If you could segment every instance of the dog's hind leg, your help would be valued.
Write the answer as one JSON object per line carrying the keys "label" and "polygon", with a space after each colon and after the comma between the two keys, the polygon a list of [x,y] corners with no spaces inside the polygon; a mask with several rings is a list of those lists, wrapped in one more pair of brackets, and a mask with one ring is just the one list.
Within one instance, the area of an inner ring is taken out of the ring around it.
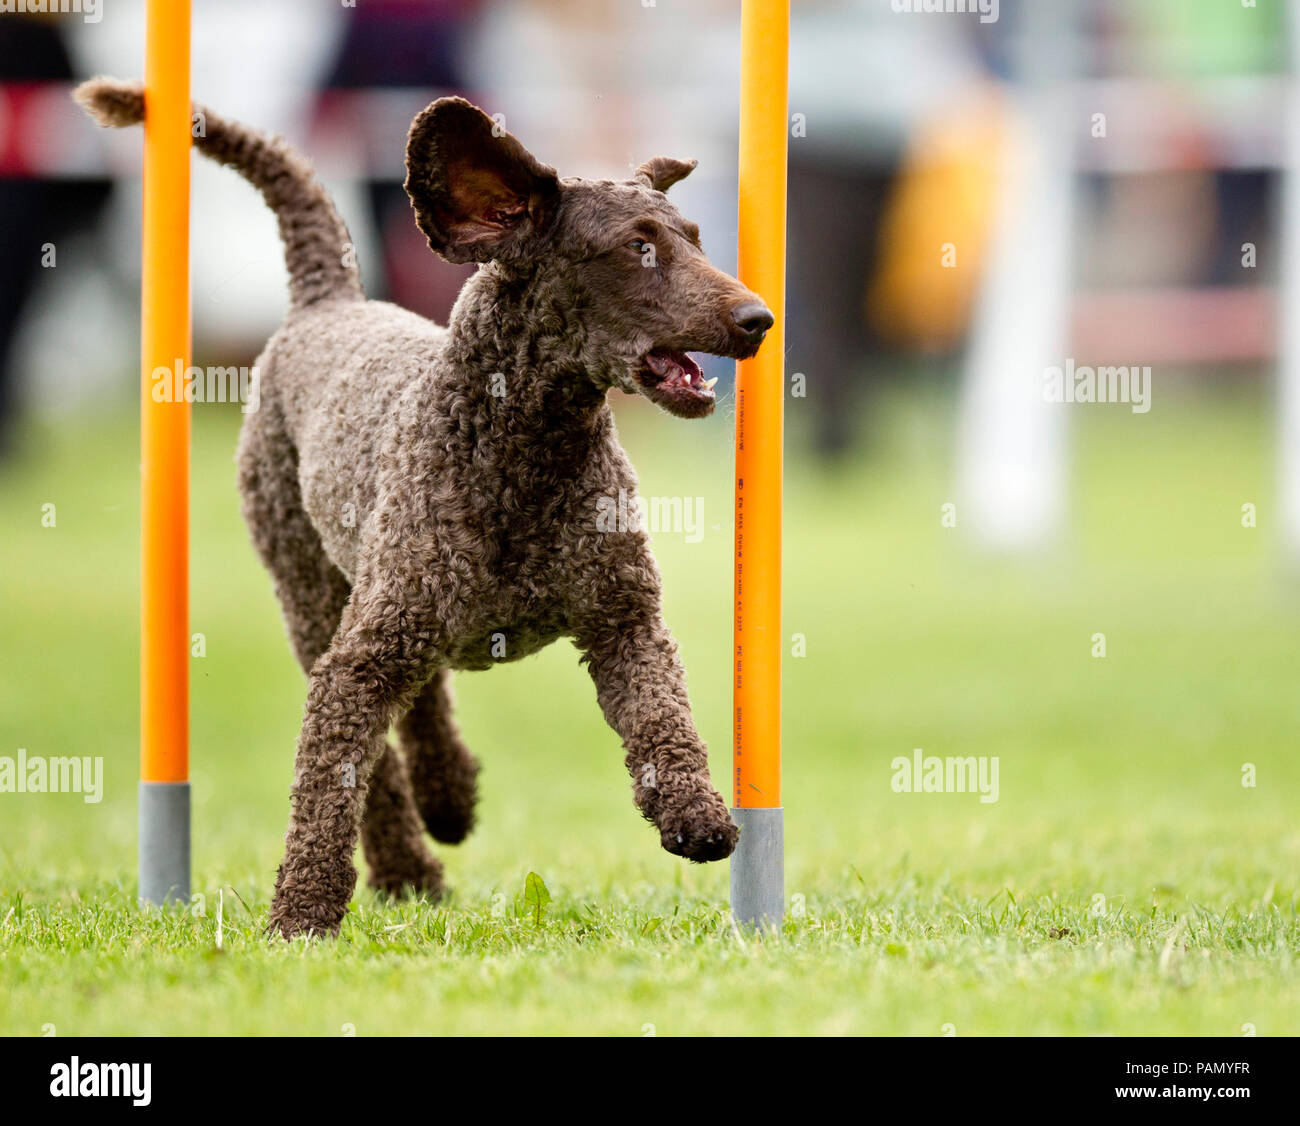
{"label": "dog's hind leg", "polygon": [[463,743],[453,717],[449,669],[439,669],[416,698],[411,708],[397,723],[396,729],[409,772],[416,806],[425,825],[436,840],[446,843],[460,843],[473,828],[479,764]]}
{"label": "dog's hind leg", "polygon": [[397,750],[386,744],[370,775],[361,829],[363,850],[369,870],[369,886],[395,897],[409,890],[437,899],[444,891],[442,865],[429,851],[425,843],[420,816],[414,802],[406,764]]}
{"label": "dog's hind leg", "polygon": [[[294,650],[305,672],[309,673],[336,633],[351,590],[345,576],[331,563],[300,501],[295,453],[286,435],[276,432],[268,410],[263,418],[250,419],[242,436],[239,459],[245,518],[258,552],[271,573]],[[398,751],[386,745],[370,776],[361,836],[371,886],[394,895],[408,889],[437,896],[442,890],[442,866],[425,844],[407,773]]]}

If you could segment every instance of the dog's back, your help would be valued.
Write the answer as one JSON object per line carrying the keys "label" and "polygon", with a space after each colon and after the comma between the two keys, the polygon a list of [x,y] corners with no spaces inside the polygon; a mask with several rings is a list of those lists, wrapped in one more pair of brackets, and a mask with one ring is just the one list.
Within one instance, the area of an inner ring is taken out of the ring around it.
{"label": "dog's back", "polygon": [[385,442],[392,442],[402,397],[437,377],[437,361],[448,330],[414,313],[383,301],[324,301],[293,311],[268,343],[257,363],[260,409],[246,416],[244,446],[264,435],[291,445],[296,456],[301,499],[332,561],[350,580],[354,575],[359,536],[374,509],[379,465]]}

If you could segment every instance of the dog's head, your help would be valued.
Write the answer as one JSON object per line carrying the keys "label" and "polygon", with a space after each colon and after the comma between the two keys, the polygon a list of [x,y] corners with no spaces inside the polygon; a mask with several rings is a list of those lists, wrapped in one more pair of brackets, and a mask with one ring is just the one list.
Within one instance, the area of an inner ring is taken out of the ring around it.
{"label": "dog's head", "polygon": [[580,325],[581,332],[559,333],[548,347],[573,350],[569,360],[601,386],[642,394],[673,414],[694,418],[711,414],[716,398],[689,351],[742,359],[754,355],[774,319],[762,300],[734,278],[710,264],[700,245],[698,228],[679,213],[663,194],[696,165],[660,156],[640,166],[633,179],[621,182],[560,178],[478,108],[460,98],[443,98],[431,104],[413,122],[408,139],[406,187],[419,225],[433,250],[452,262],[497,262],[505,271],[526,274]]}

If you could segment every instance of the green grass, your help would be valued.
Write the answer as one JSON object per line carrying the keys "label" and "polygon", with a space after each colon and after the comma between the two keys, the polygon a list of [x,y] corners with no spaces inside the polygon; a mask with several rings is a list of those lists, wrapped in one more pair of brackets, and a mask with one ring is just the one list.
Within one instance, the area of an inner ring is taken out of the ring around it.
{"label": "green grass", "polygon": [[[792,440],[787,494],[786,635],[804,634],[807,656],[786,661],[785,733],[789,919],[781,935],[760,942],[734,931],[726,914],[726,865],[688,866],[665,854],[633,810],[617,741],[601,720],[589,681],[567,643],[521,663],[456,681],[466,738],[485,762],[479,829],[463,847],[439,849],[455,891],[447,904],[386,903],[360,890],[337,943],[272,944],[259,937],[282,837],[303,688],[268,587],[240,527],[233,487],[234,416],[197,408],[194,465],[192,629],[205,635],[207,656],[194,660],[195,902],[189,910],[143,913],[134,904],[138,518],[136,433],[129,414],[33,428],[21,456],[0,473],[0,755],[103,755],[106,797],[0,794],[0,1033],[313,1033],[762,1033],[1197,1033],[1300,1034],[1299,899],[1300,600],[1270,531],[1273,461],[1266,405],[1247,396],[1205,403],[1168,395],[1145,417],[1105,408],[1075,411],[1069,537],[1047,558],[1008,563],[985,559],[939,517],[951,491],[949,407],[921,396],[881,405],[871,455],[833,474],[815,468]],[[646,494],[704,497],[704,540],[658,535],[669,621],[680,639],[716,780],[727,777],[730,505],[728,419],[686,425],[630,405],[619,412]],[[998,755],[1001,800],[892,792],[890,760],[917,747],[936,755]],[[553,899],[539,914],[523,900],[527,872],[543,877]],[[1258,504],[1260,527],[1241,528],[1241,504]],[[1106,634],[1107,658],[1091,657],[1092,634]],[[56,527],[41,526],[44,503],[56,505]],[[1257,786],[1241,786],[1244,763],[1254,764]]]}

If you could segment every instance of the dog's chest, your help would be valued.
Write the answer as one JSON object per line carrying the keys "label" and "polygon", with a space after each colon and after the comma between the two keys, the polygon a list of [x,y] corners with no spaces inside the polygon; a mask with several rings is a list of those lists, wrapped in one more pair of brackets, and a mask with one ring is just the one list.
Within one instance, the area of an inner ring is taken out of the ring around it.
{"label": "dog's chest", "polygon": [[450,648],[448,662],[454,669],[469,670],[482,670],[531,655],[565,634],[566,626],[563,614],[556,610],[542,611],[502,620],[491,626],[456,639]]}

